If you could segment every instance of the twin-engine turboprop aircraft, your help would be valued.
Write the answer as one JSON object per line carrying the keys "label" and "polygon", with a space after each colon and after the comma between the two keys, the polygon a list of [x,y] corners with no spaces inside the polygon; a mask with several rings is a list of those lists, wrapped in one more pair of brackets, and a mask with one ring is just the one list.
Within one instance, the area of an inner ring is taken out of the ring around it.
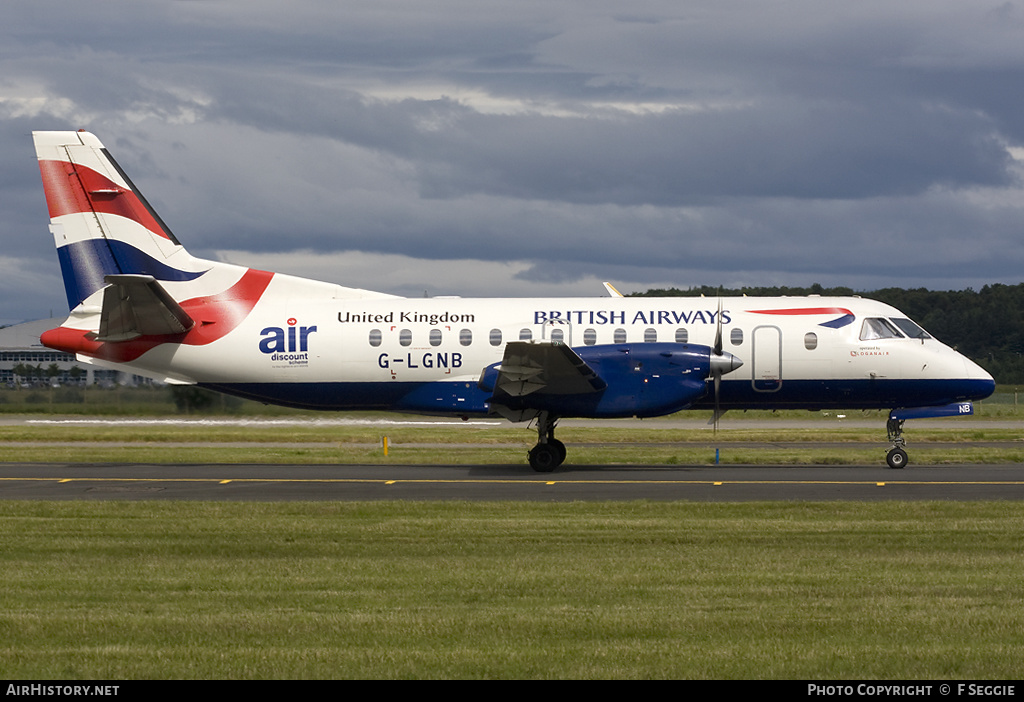
{"label": "twin-engine turboprop aircraft", "polygon": [[76,354],[81,361],[272,403],[321,410],[385,410],[466,417],[484,415],[536,422],[538,441],[528,455],[533,469],[550,472],[565,460],[565,446],[553,436],[556,422],[563,417],[653,417],[688,409],[712,409],[714,421],[728,409],[890,409],[888,465],[900,469],[908,461],[901,430],[905,418],[973,413],[971,401],[991,395],[995,381],[982,368],[933,338],[894,307],[861,298],[666,298],[506,299],[410,299],[195,258],[186,251],[94,135],[83,131],[33,133],[70,311],[64,324],[41,335],[45,346]]}

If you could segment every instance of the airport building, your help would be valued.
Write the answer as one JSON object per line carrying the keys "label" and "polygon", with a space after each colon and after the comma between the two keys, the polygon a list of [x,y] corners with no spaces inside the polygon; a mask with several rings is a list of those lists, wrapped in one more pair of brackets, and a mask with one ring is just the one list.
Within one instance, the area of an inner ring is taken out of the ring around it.
{"label": "airport building", "polygon": [[0,328],[0,386],[12,388],[18,386],[59,386],[100,384],[104,386],[148,384],[150,381],[142,377],[102,368],[78,361],[74,355],[46,348],[40,343],[39,336],[45,331],[61,325],[65,318],[55,318],[28,322]]}

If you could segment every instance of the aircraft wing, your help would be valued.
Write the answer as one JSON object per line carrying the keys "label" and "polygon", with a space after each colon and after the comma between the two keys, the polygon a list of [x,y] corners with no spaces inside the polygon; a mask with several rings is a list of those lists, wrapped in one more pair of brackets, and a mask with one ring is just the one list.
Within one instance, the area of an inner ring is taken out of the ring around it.
{"label": "aircraft wing", "polygon": [[135,274],[111,274],[103,278],[108,284],[104,290],[99,331],[94,340],[106,342],[126,341],[143,336],[152,336],[182,334],[192,328],[194,322],[188,314],[151,275]]}
{"label": "aircraft wing", "polygon": [[578,395],[598,392],[607,388],[607,383],[598,376],[583,359],[565,344],[548,342],[510,342],[505,346],[503,359],[496,369],[498,373],[493,385],[495,400],[500,401],[502,396],[519,397],[534,394],[561,395]]}

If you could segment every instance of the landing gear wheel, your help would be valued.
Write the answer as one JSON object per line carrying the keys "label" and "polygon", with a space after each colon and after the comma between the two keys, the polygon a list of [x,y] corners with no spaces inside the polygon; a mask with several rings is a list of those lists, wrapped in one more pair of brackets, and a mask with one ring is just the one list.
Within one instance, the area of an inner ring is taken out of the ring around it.
{"label": "landing gear wheel", "polygon": [[548,445],[554,447],[558,453],[558,464],[563,463],[567,455],[567,450],[563,442],[554,438],[548,440]]}
{"label": "landing gear wheel", "polygon": [[562,442],[554,438],[554,429],[558,418],[545,411],[539,413],[537,420],[538,442],[528,453],[530,465],[537,472],[551,472],[564,462],[566,455],[566,447]]}
{"label": "landing gear wheel", "polygon": [[891,469],[901,469],[906,466],[908,459],[907,452],[900,448],[893,448],[888,453],[886,458],[888,465]]}
{"label": "landing gear wheel", "polygon": [[561,463],[564,458],[564,446],[561,451],[550,443],[545,444],[538,444],[528,453],[530,465],[535,471],[545,473],[554,471]]}

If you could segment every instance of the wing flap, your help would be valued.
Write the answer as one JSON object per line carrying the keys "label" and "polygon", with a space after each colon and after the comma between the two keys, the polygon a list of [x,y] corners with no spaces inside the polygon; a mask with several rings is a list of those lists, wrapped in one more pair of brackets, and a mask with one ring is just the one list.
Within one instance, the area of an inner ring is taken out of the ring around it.
{"label": "wing flap", "polygon": [[574,395],[594,393],[605,389],[608,385],[571,348],[561,343],[545,342],[534,343],[526,342],[509,342],[505,347],[503,360],[497,369],[498,374],[494,384],[495,399],[499,399],[501,395],[520,397],[533,394]]}

